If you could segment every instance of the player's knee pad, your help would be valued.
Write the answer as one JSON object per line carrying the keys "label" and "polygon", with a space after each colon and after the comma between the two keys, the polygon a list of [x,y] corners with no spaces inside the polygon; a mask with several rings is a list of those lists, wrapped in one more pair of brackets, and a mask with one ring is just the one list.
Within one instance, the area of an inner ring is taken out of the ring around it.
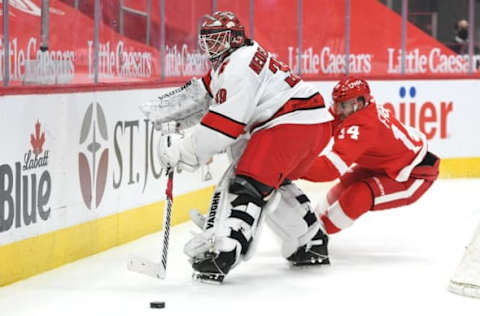
{"label": "player's knee pad", "polygon": [[318,218],[317,214],[313,211],[308,198],[295,184],[291,183],[280,187],[279,191],[281,195],[281,199],[278,206],[274,211],[266,213],[266,220],[269,227],[282,239],[282,256],[286,258],[290,257],[298,248],[310,242],[321,228],[321,223]]}

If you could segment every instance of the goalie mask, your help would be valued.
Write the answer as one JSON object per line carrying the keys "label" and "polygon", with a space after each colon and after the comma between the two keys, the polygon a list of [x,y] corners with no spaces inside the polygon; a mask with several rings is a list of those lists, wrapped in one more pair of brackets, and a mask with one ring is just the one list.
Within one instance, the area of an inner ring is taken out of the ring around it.
{"label": "goalie mask", "polygon": [[199,44],[200,48],[208,57],[214,66],[215,67],[227,56],[236,49],[244,45],[246,39],[244,28],[234,13],[227,11],[218,11],[211,15],[204,16],[204,20],[201,26],[199,37]]}
{"label": "goalie mask", "polygon": [[339,116],[343,119],[355,112],[365,107],[365,106],[371,99],[369,84],[363,79],[352,77],[348,77],[337,83],[332,92],[332,98],[334,105],[333,107],[335,114]]}

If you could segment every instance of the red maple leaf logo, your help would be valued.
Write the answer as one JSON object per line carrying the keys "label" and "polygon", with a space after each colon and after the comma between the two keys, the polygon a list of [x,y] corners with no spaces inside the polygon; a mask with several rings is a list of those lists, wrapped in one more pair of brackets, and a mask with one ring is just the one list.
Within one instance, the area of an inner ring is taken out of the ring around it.
{"label": "red maple leaf logo", "polygon": [[36,156],[37,155],[43,152],[43,148],[42,148],[45,141],[45,134],[43,131],[40,136],[40,131],[41,125],[39,121],[35,124],[35,135],[33,134],[30,135],[30,142],[33,148],[33,152]]}

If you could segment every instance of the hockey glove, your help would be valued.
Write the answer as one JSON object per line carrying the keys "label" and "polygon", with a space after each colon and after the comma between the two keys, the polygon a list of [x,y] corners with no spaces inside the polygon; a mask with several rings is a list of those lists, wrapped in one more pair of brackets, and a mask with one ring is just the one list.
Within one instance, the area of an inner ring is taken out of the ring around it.
{"label": "hockey glove", "polygon": [[162,136],[158,144],[157,151],[160,162],[163,168],[169,168],[167,167],[176,168],[179,170],[185,170],[190,172],[194,172],[199,166],[198,159],[194,151],[192,141],[190,135],[182,138],[174,137],[176,139],[172,141],[171,147],[167,145],[167,136]]}

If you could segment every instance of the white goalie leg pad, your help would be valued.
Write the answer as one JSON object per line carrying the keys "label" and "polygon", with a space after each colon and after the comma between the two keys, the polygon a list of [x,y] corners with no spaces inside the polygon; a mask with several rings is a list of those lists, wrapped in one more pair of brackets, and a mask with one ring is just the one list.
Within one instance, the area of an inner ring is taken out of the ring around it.
{"label": "white goalie leg pad", "polygon": [[[206,220],[203,232],[188,242],[184,249],[185,253],[195,262],[204,258],[206,252],[214,253],[229,252],[235,249],[237,251],[235,261],[232,267],[236,265],[241,261],[240,259],[250,258],[256,245],[254,241],[260,225],[262,211],[266,204],[262,196],[252,184],[246,178],[233,176],[231,183],[227,186],[220,186],[224,190],[217,190],[214,194],[211,205],[209,214]],[[275,199],[271,201],[274,203]]]}
{"label": "white goalie leg pad", "polygon": [[[228,186],[230,181],[234,176],[234,164],[231,164],[225,172],[216,187],[211,200],[208,214],[206,216],[203,220],[202,232],[194,236],[184,247],[184,253],[192,259],[200,256],[207,251],[215,250],[214,228],[218,227],[218,224],[225,215],[223,211],[228,210]],[[196,223],[200,224],[200,221],[194,221]]]}
{"label": "white goalie leg pad", "polygon": [[[258,206],[253,203],[247,203],[249,204],[239,205],[229,210],[228,214],[223,223],[221,221],[215,235],[221,238],[229,240],[235,240],[232,238],[238,238],[234,241],[237,243],[237,249],[242,250],[241,255],[244,255],[240,257],[244,260],[250,259],[254,252],[262,225],[261,226],[262,218],[262,207]],[[238,197],[238,195],[232,193],[230,197],[232,201]],[[237,241],[239,240],[244,240],[244,242]],[[241,261],[239,260],[236,264],[237,264]]]}
{"label": "white goalie leg pad", "polygon": [[263,229],[264,218],[266,217],[265,213],[266,214],[273,212],[277,208],[279,204],[281,199],[281,195],[279,191],[275,191],[269,199],[267,203],[264,207],[259,219],[254,236],[251,242],[247,251],[243,256],[243,260],[246,261],[250,259],[256,251],[260,237],[260,235]]}
{"label": "white goalie leg pad", "polygon": [[294,183],[281,186],[278,191],[281,193],[281,199],[276,209],[272,212],[266,213],[266,221],[270,228],[279,236],[282,241],[282,256],[287,258],[295,252],[300,246],[304,245],[313,238],[320,228],[321,224],[317,214],[313,210],[307,197]]}
{"label": "white goalie leg pad", "polygon": [[[191,259],[202,259],[206,252],[228,252],[237,249],[237,259],[241,259],[240,258],[241,251],[247,246],[234,238],[235,234],[241,234],[246,241],[252,240],[258,224],[262,208],[252,203],[237,206],[232,209],[230,205],[239,195],[226,192],[222,192],[222,194],[217,194],[218,203],[214,195],[212,206],[215,211],[215,215],[210,215],[214,212],[211,212],[209,217],[204,224],[204,231],[199,234],[194,236],[185,246],[184,251]],[[237,261],[234,266],[241,261]],[[223,201],[220,200],[223,195]]]}

